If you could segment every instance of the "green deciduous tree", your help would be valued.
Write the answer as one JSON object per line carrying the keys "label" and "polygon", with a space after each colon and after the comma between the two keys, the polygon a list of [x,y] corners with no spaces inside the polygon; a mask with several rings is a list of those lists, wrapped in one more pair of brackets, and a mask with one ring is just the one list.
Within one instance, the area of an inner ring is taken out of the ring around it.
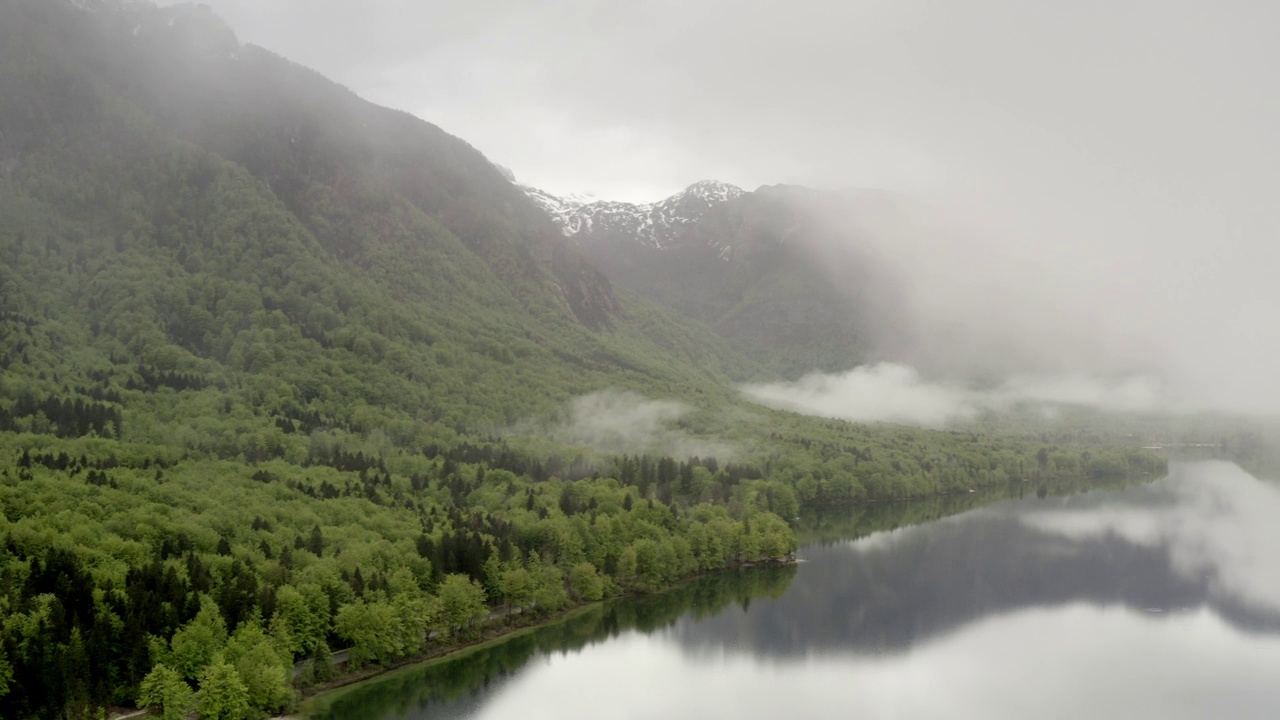
{"label": "green deciduous tree", "polygon": [[751,545],[755,550],[756,555],[755,559],[772,559],[781,558],[796,551],[796,540],[793,532],[785,522],[775,515],[768,513],[753,515],[751,529],[752,540]]}
{"label": "green deciduous tree", "polygon": [[329,632],[329,610],[328,599],[321,587],[315,584],[308,583],[296,587],[288,584],[280,586],[276,593],[276,608],[271,625],[272,634],[277,636],[294,655],[311,653]]}
{"label": "green deciduous tree", "polygon": [[500,573],[497,585],[501,597],[509,611],[515,608],[526,608],[533,598],[533,583],[529,571],[522,567],[506,569]]}
{"label": "green deciduous tree", "polygon": [[533,586],[533,598],[535,609],[540,613],[551,613],[561,609],[568,604],[569,598],[564,586],[563,574],[559,567],[549,564],[535,564],[532,574]]}
{"label": "green deciduous tree", "polygon": [[162,720],[180,720],[185,717],[192,703],[192,694],[190,686],[184,681],[179,673],[163,664],[156,664],[143,680],[139,687],[138,703],[142,707],[158,711]]}
{"label": "green deciduous tree", "polygon": [[437,591],[440,609],[437,621],[437,626],[443,636],[449,636],[459,629],[468,627],[472,622],[484,618],[488,612],[485,603],[486,598],[483,588],[468,576],[461,574],[451,574],[444,577]]}
{"label": "green deciduous tree", "polygon": [[624,587],[629,589],[633,588],[636,581],[638,563],[636,550],[630,544],[622,550],[617,559],[615,576],[620,584]]}
{"label": "green deciduous tree", "polygon": [[439,605],[437,600],[424,594],[401,593],[395,596],[391,602],[403,651],[407,653],[419,650],[426,639],[428,629],[434,621],[439,611]]}
{"label": "green deciduous tree", "polygon": [[241,624],[226,644],[225,660],[234,666],[246,688],[251,707],[274,714],[284,709],[293,700],[289,682],[292,663],[285,657],[286,652],[278,646],[275,639],[264,632],[256,618]]}
{"label": "green deciduous tree", "polygon": [[226,625],[218,607],[210,597],[205,596],[201,598],[201,608],[196,617],[176,632],[171,641],[171,661],[175,670],[188,680],[194,680],[199,677],[201,672],[221,650],[227,638]]}
{"label": "green deciduous tree", "polygon": [[379,601],[358,600],[341,607],[335,619],[335,632],[341,637],[353,643],[349,661],[353,668],[359,668],[371,662],[385,663],[402,656],[405,651],[404,640],[396,610],[391,604]]}
{"label": "green deciduous tree", "polygon": [[575,598],[584,601],[597,601],[603,598],[605,587],[604,578],[599,575],[596,568],[592,563],[583,561],[574,565],[569,574],[569,584]]}
{"label": "green deciduous tree", "polygon": [[199,717],[203,720],[244,720],[249,717],[251,710],[248,689],[235,668],[219,656],[205,668],[200,675],[199,689],[196,698]]}

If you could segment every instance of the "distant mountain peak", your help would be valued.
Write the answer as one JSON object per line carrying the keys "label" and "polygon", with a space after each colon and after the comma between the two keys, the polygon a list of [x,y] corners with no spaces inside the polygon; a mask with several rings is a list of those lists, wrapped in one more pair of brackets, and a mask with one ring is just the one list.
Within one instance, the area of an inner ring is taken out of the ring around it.
{"label": "distant mountain peak", "polygon": [[653,203],[633,203],[605,200],[579,195],[555,195],[533,187],[521,185],[521,189],[555,221],[565,236],[580,244],[588,244],[602,236],[633,238],[633,242],[657,249],[667,247],[687,228],[695,224],[713,207],[744,195],[742,188],[715,180],[701,180],[666,198]]}
{"label": "distant mountain peak", "polygon": [[706,179],[694,183],[688,186],[681,194],[693,194],[703,197],[714,198],[725,201],[741,196],[744,192],[740,187],[712,179]]}

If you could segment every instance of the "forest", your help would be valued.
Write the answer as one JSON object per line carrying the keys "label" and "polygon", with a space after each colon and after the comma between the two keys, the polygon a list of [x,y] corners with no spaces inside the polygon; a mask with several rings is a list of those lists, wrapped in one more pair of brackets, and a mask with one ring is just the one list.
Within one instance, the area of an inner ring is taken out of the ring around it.
{"label": "forest", "polygon": [[[348,650],[350,668],[378,666],[468,642],[485,617],[518,609],[537,617],[616,595],[657,591],[690,576],[791,556],[798,548],[793,522],[807,509],[970,492],[978,488],[1140,476],[1161,470],[1164,460],[1117,439],[1037,436],[980,428],[940,431],[809,418],[750,405],[735,387],[772,376],[700,324],[611,287],[479,152],[425,122],[363,102],[345,90],[262,49],[240,45],[206,8],[103,4],[93,13],[72,2],[15,0],[0,4],[0,456],[0,705],[12,718],[91,718],[111,708],[146,707],[161,717],[253,718],[289,711],[308,687],[332,677],[334,652]],[[725,455],[680,453],[659,444],[623,453],[539,432],[576,397],[606,389],[677,400],[692,409],[671,430],[728,449]]]}

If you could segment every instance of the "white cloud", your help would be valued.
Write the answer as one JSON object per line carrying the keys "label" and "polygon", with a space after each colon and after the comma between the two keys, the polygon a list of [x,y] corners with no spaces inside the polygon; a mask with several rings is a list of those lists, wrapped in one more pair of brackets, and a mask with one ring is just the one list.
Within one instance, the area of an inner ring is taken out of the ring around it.
{"label": "white cloud", "polygon": [[975,394],[957,387],[925,382],[913,368],[897,364],[883,363],[878,365],[860,367],[841,374],[812,373],[793,383],[776,383],[745,386],[744,393],[750,398],[766,405],[803,413],[856,421],[889,421],[934,426],[939,426],[953,420],[972,416],[977,410]]}
{"label": "white cloud", "polygon": [[694,456],[727,459],[735,454],[733,446],[727,443],[691,437],[677,426],[678,421],[692,410],[688,405],[670,400],[652,400],[633,392],[609,390],[584,395],[574,399],[565,409],[563,420],[549,429],[549,435],[560,442],[589,446],[605,452],[619,454],[656,453],[682,458]]}
{"label": "white cloud", "polygon": [[811,373],[797,381],[750,385],[742,389],[747,397],[761,404],[802,413],[861,422],[884,421],[935,427],[972,417],[986,409],[1000,410],[1021,403],[1082,405],[1106,410],[1127,411],[1181,410],[1186,406],[1168,397],[1157,381],[1148,377],[1096,378],[1081,374],[1015,375],[994,389],[978,390],[958,383],[929,381],[911,367],[894,363],[880,363],[833,374]]}

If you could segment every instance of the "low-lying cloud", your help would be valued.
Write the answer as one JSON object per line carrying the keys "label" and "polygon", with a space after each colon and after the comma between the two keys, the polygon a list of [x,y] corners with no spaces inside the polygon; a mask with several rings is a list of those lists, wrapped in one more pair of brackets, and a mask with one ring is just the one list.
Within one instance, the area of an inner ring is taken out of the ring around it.
{"label": "low-lying cloud", "polygon": [[1132,376],[1113,379],[1097,378],[1081,374],[1015,375],[994,388],[980,389],[957,382],[928,380],[912,367],[894,362],[861,366],[842,373],[811,373],[796,381],[744,386],[743,393],[751,400],[775,408],[807,414],[861,422],[882,421],[936,427],[973,417],[985,410],[1004,410],[1024,403],[1043,406],[1072,405],[1127,412],[1180,411],[1186,406],[1169,396],[1155,379],[1144,376]]}
{"label": "low-lying cloud", "polygon": [[633,392],[607,390],[581,396],[571,401],[565,409],[565,418],[548,433],[557,441],[575,445],[586,445],[603,452],[617,454],[660,454],[680,458],[692,456],[726,458],[735,454],[733,446],[727,443],[693,437],[679,427],[677,423],[693,409],[674,400],[652,400]]}

